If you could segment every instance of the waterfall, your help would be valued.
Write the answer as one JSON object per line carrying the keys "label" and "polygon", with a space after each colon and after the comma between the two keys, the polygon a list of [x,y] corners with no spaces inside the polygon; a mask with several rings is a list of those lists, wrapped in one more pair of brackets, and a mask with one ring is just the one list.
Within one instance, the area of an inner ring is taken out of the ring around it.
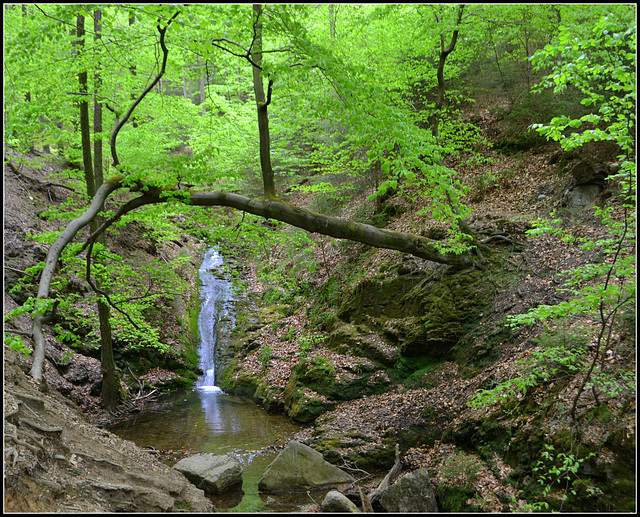
{"label": "waterfall", "polygon": [[233,316],[231,304],[232,298],[232,283],[222,277],[221,269],[223,258],[216,249],[210,249],[206,253],[199,271],[199,276],[202,284],[200,295],[201,300],[198,324],[200,339],[200,366],[204,374],[197,380],[196,387],[201,390],[206,391],[221,392],[220,388],[215,385],[215,349],[220,332],[219,324],[224,321],[233,321]]}

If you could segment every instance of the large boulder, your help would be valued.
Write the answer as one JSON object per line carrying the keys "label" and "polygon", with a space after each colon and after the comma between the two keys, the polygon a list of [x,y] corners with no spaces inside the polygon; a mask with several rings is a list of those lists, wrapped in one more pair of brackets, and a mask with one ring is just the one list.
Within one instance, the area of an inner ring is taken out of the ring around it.
{"label": "large boulder", "polygon": [[419,469],[404,476],[391,486],[385,490],[380,499],[380,504],[387,512],[398,513],[413,513],[438,512],[438,508],[427,469]]}
{"label": "large boulder", "polygon": [[222,493],[237,485],[241,485],[243,468],[241,464],[234,458],[228,455],[202,454],[198,454],[183,459],[174,465],[174,468],[180,472],[195,485],[206,492],[216,494]]}
{"label": "large boulder", "polygon": [[352,476],[324,460],[322,454],[307,446],[293,440],[287,446],[266,469],[257,487],[261,491],[273,492],[305,490],[355,481]]}

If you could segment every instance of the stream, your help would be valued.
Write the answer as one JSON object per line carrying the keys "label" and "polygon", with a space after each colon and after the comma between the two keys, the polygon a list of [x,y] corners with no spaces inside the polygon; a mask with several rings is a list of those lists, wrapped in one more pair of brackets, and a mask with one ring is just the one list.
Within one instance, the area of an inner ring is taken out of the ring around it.
{"label": "stream", "polygon": [[[219,512],[295,512],[314,502],[305,494],[259,494],[257,487],[263,472],[278,454],[271,449],[261,450],[275,444],[281,444],[301,428],[282,414],[269,414],[251,400],[226,394],[215,383],[215,350],[222,327],[233,328],[235,320],[232,282],[222,276],[223,259],[214,248],[206,253],[199,271],[201,283],[200,312],[198,322],[200,337],[200,366],[203,372],[193,389],[174,391],[146,404],[141,412],[134,417],[110,429],[113,433],[142,447],[152,447],[161,451],[177,451],[192,454],[202,453],[233,454],[244,466],[242,488],[220,496],[209,496]],[[172,466],[176,462],[166,460],[167,465]]]}

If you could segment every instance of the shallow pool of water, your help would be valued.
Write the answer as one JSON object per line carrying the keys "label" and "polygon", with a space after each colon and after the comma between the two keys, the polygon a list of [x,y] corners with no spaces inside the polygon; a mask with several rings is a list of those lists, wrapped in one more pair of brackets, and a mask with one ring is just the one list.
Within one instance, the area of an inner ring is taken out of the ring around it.
{"label": "shallow pool of water", "polygon": [[[220,391],[195,389],[180,391],[165,395],[146,405],[143,411],[134,417],[110,429],[113,433],[142,447],[150,447],[164,451],[178,451],[189,454],[204,453],[233,454],[244,466],[242,490],[238,490],[221,497],[210,496],[219,511],[258,512],[296,511],[314,501],[306,494],[290,494],[284,495],[258,494],[257,485],[264,471],[278,454],[272,450],[264,451],[260,450],[273,445],[280,445],[302,428],[281,414],[269,414],[250,400],[226,394]],[[172,467],[175,462],[168,460],[167,464]]]}

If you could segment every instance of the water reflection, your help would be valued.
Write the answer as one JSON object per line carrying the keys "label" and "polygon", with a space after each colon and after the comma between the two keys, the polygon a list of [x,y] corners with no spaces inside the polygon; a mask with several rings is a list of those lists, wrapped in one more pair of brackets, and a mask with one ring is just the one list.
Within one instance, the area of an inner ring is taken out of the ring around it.
{"label": "water reflection", "polygon": [[184,448],[193,453],[212,453],[221,454],[230,453],[243,454],[252,452],[284,440],[300,429],[300,426],[292,423],[282,414],[269,414],[250,400],[226,394],[196,390],[183,390],[172,394],[164,395],[154,402],[147,404],[142,412],[135,417],[110,429],[116,434],[141,446],[152,445],[157,449],[168,450],[180,450]]}

